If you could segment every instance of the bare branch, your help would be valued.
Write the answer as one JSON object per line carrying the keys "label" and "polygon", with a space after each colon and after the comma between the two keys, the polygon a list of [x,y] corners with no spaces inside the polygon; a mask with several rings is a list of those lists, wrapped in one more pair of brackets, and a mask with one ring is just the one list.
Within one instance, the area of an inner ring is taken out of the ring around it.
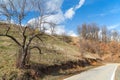
{"label": "bare branch", "polygon": [[22,46],[18,41],[17,39],[12,36],[11,36],[7,34],[0,34],[0,36],[5,36],[10,38],[20,46]]}
{"label": "bare branch", "polygon": [[42,54],[41,50],[38,46],[34,46],[30,48],[30,50],[33,49],[38,49],[40,54]]}
{"label": "bare branch", "polygon": [[12,15],[7,6],[8,5],[4,3],[0,3],[0,7],[1,11],[0,9],[1,16],[2,15],[6,16],[8,21],[10,22],[11,18],[11,14]]}
{"label": "bare branch", "polygon": [[9,26],[6,32],[6,36],[7,35],[10,29],[10,28]]}
{"label": "bare branch", "polygon": [[12,1],[13,0],[9,0],[9,4],[11,8],[11,10],[12,8],[16,15],[17,8],[16,10],[16,8]]}
{"label": "bare branch", "polygon": [[25,27],[23,33],[23,46],[25,46],[27,38],[27,36],[25,34],[28,27]]}
{"label": "bare branch", "polygon": [[43,44],[43,40],[38,36],[40,35],[36,35],[36,39],[37,37]]}
{"label": "bare branch", "polygon": [[42,34],[42,33],[40,34],[36,34],[34,35],[30,38],[28,43],[27,46],[29,46],[34,38],[37,38],[41,40],[41,39],[37,37],[44,34]]}
{"label": "bare branch", "polygon": [[26,31],[28,27],[26,26],[23,32],[23,36],[25,36]]}

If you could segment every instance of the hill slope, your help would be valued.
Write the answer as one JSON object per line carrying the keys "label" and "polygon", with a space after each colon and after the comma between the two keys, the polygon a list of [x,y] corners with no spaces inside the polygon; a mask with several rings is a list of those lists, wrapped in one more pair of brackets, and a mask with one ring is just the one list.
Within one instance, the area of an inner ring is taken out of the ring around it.
{"label": "hill slope", "polygon": [[[43,43],[36,44],[40,47],[41,47],[42,53],[43,54],[39,54],[37,50],[33,50],[31,54],[31,60],[30,64],[42,64],[42,66],[47,65],[47,66],[58,65],[65,64],[67,62],[72,61],[76,61],[81,60],[80,54],[81,55],[79,52],[79,48],[73,45],[71,45],[63,41],[57,37],[55,36],[50,36],[46,34],[45,34],[42,36],[41,37],[43,41]],[[23,72],[24,74],[24,70],[20,70],[15,68],[16,64],[15,60],[16,62],[16,58],[18,51],[18,46],[10,39],[6,37],[0,37],[0,77],[1,77],[5,75],[10,75],[14,72],[18,73],[20,76]],[[21,40],[21,38],[18,31],[18,27],[16,25],[12,25],[11,29],[9,33],[10,34],[13,36],[15,36],[20,42]],[[4,23],[0,23],[0,33],[5,33],[6,26],[8,26],[8,24]],[[33,43],[34,45],[34,42]]]}

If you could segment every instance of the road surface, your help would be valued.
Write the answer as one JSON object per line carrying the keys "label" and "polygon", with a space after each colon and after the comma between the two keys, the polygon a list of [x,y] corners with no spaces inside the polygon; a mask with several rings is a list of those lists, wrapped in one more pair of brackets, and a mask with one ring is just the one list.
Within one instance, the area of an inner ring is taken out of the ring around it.
{"label": "road surface", "polygon": [[115,72],[118,66],[118,64],[106,64],[106,65],[93,69],[89,70],[77,75],[64,79],[65,80],[114,80]]}

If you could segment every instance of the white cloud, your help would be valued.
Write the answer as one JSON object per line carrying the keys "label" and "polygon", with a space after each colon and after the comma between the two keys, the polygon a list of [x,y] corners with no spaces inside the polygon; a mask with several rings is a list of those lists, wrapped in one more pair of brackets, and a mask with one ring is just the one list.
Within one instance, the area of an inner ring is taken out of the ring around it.
{"label": "white cloud", "polygon": [[78,5],[76,5],[75,9],[77,9],[81,8],[81,7],[85,2],[85,0],[80,0]]}
{"label": "white cloud", "polygon": [[[55,32],[54,33],[58,35],[61,35],[66,32],[65,30],[65,26],[64,25],[60,25],[55,27]],[[45,32],[49,34],[53,34],[51,32],[51,28],[48,26],[46,31]]]}
{"label": "white cloud", "polygon": [[65,26],[64,25],[60,25],[56,27],[56,32],[55,33],[60,35],[66,32],[65,30]]}
{"label": "white cloud", "polygon": [[[58,26],[56,28],[56,34],[61,34],[66,32],[65,27],[66,26],[62,25],[65,21],[65,20],[70,19],[72,19],[75,14],[75,11],[80,8],[82,8],[80,7],[84,4],[85,0],[80,0],[78,4],[76,5],[74,6],[76,7],[72,7],[69,9],[63,14],[63,12],[61,8],[62,4],[64,0],[47,0],[49,1],[45,1],[44,6],[45,4],[45,10],[46,8],[47,12],[50,12],[55,11],[55,14],[51,15],[48,17],[44,19],[44,21],[51,22],[58,24]],[[38,25],[36,23],[36,22],[39,23],[38,19],[39,20],[40,20],[40,16],[39,18],[34,18],[27,22],[30,24]],[[68,35],[74,36],[78,36],[72,31],[68,32]],[[50,29],[48,28],[49,29],[45,32],[50,33]],[[46,25],[47,27],[49,26],[47,25]]]}
{"label": "white cloud", "polygon": [[70,19],[74,16],[75,12],[72,7],[71,9],[70,7],[69,11],[68,9],[64,15],[66,19]]}
{"label": "white cloud", "polygon": [[69,31],[67,35],[75,37],[79,36],[73,32],[75,31]]}
{"label": "white cloud", "polygon": [[49,0],[47,1],[46,2],[46,8],[48,12],[53,12],[54,11],[58,12],[61,11],[60,7],[62,6],[63,0]]}
{"label": "white cloud", "polygon": [[120,24],[116,24],[114,25],[108,26],[109,31],[110,30],[114,29],[118,27],[120,27]]}
{"label": "white cloud", "polygon": [[[44,8],[48,11],[46,12],[50,12],[50,13],[54,11],[55,13],[56,14],[48,15],[43,15],[45,16],[49,16],[45,18],[44,21],[49,22],[50,22],[54,23],[58,25],[55,29],[56,32],[54,33],[59,34],[63,34],[61,33],[65,32],[65,30],[64,25],[60,25],[63,23],[64,23],[65,20],[64,15],[61,9],[61,8],[63,1],[64,0],[47,0],[49,1],[45,1],[44,5],[46,6]],[[28,21],[28,24],[30,24],[35,27],[38,26],[39,26],[40,22],[40,17],[36,18],[34,18]],[[46,32],[47,33],[51,34],[50,27],[49,25],[45,24],[44,27],[45,25],[47,29]]]}
{"label": "white cloud", "polygon": [[[45,16],[49,16],[45,18],[44,21],[51,22],[53,22],[57,24],[60,24],[65,21],[63,12],[62,12],[61,8],[63,1],[64,0],[47,0],[49,1],[45,1],[44,6],[44,10],[45,8],[47,12],[52,13],[50,12],[55,12],[55,14],[49,15],[43,15]],[[28,23],[33,21],[34,23],[35,19],[34,17],[32,20],[28,21]],[[36,20],[40,19],[40,17],[38,18],[36,18]]]}
{"label": "white cloud", "polygon": [[72,19],[75,14],[76,10],[77,10],[82,7],[85,2],[85,0],[80,0],[78,5],[77,5],[74,7],[72,7],[66,11],[64,15],[66,19]]}
{"label": "white cloud", "polygon": [[55,24],[60,24],[64,22],[65,20],[62,12],[60,10],[57,14],[51,15],[50,16],[45,18],[45,21],[50,22],[57,23]]}

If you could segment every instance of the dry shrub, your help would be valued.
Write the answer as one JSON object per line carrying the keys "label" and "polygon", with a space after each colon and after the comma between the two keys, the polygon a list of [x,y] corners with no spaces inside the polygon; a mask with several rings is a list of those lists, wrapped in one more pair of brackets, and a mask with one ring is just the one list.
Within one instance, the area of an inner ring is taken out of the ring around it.
{"label": "dry shrub", "polygon": [[80,47],[81,53],[89,52],[93,53],[97,53],[101,50],[99,50],[99,46],[98,42],[94,41],[86,40],[80,42]]}
{"label": "dry shrub", "polygon": [[85,40],[81,40],[80,43],[80,49],[81,53],[85,53],[88,52],[92,53],[96,53],[102,56],[104,54],[113,54],[111,55],[119,54],[120,52],[120,44],[119,43],[114,41],[108,42],[107,43],[98,41]]}

